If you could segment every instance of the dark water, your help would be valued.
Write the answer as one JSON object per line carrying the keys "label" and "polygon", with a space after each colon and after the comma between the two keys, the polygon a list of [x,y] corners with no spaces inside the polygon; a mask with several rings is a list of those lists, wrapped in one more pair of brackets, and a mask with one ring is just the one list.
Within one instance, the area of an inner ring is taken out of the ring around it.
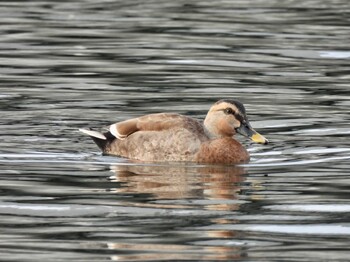
{"label": "dark water", "polygon": [[[0,261],[167,261],[171,260],[304,261],[349,261],[350,225],[350,141],[349,107],[350,103],[350,4],[347,0],[258,1],[1,1],[0,6],[0,136]],[[133,164],[124,159],[102,156],[92,142],[76,130],[82,127],[99,127],[132,117],[155,112],[176,112],[203,118],[211,104],[221,98],[236,98],[245,103],[252,125],[272,142],[267,146],[256,145],[241,139],[252,155],[251,163],[243,166],[167,165]]]}

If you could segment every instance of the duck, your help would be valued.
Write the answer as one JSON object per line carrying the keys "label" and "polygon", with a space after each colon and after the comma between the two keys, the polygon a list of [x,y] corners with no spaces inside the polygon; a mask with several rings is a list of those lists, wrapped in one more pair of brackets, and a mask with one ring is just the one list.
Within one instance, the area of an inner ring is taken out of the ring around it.
{"label": "duck", "polygon": [[222,99],[212,105],[203,121],[187,116],[175,113],[155,113],[142,116],[111,124],[106,132],[100,132],[88,129],[78,129],[83,133],[91,137],[100,149],[104,155],[112,155],[125,158],[132,160],[146,162],[191,162],[213,164],[236,164],[249,162],[250,156],[246,149],[234,136],[238,133],[250,139],[254,142],[267,145],[269,141],[263,136],[253,129],[248,120],[244,106],[240,101],[232,99]]}

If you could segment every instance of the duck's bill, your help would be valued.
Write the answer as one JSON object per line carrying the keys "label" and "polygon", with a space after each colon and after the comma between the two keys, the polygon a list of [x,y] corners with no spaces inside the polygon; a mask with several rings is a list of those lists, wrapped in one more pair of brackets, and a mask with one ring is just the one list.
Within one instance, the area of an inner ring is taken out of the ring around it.
{"label": "duck's bill", "polygon": [[268,144],[269,142],[266,138],[257,132],[249,125],[241,125],[240,127],[236,129],[238,133],[242,135],[250,138],[253,142],[263,144]]}
{"label": "duck's bill", "polygon": [[256,132],[255,131],[255,135],[254,133],[250,138],[253,142],[264,144],[268,144],[269,142],[265,137],[260,134]]}

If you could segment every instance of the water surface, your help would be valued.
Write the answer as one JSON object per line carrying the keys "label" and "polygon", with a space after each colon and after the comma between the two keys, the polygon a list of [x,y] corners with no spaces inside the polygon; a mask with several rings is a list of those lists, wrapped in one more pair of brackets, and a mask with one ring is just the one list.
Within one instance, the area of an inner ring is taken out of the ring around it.
{"label": "water surface", "polygon": [[[316,0],[296,1],[166,1],[75,1],[3,1],[0,5],[0,74],[0,131],[1,139],[0,162],[0,251],[2,261],[167,261],[171,260],[204,261],[348,261],[350,236],[349,170],[350,166],[349,83],[350,52],[349,47],[349,4],[346,0],[328,1]],[[237,98],[245,104],[251,124],[272,142],[266,146],[254,144],[239,137],[251,154],[251,163],[241,166],[213,166],[190,164],[138,164],[116,157],[102,156],[92,141],[78,132],[78,128],[86,127],[99,128],[114,122],[149,113],[175,112],[203,119],[210,105],[221,98]]]}

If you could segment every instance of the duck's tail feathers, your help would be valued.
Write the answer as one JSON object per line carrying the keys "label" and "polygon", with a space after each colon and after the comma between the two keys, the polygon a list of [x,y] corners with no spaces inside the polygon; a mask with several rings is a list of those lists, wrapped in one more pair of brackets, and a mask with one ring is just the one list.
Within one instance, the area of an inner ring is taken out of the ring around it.
{"label": "duck's tail feathers", "polygon": [[93,137],[103,140],[107,140],[106,136],[103,134],[99,132],[91,130],[83,129],[79,129],[79,131],[92,137]]}
{"label": "duck's tail feathers", "polygon": [[108,143],[110,142],[108,137],[107,135],[109,134],[103,134],[99,132],[91,130],[85,129],[79,129],[79,131],[90,136],[100,149],[104,152]]}

